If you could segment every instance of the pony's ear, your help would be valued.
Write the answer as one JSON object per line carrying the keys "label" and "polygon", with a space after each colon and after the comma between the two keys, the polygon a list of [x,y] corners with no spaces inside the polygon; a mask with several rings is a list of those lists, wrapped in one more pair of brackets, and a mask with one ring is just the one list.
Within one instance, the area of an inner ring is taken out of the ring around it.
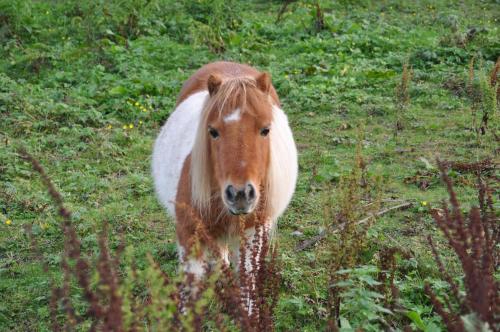
{"label": "pony's ear", "polygon": [[256,84],[259,89],[266,94],[268,94],[270,89],[271,83],[271,77],[269,73],[267,72],[262,72],[256,79]]}
{"label": "pony's ear", "polygon": [[216,95],[215,94],[218,90],[222,82],[222,80],[218,75],[212,74],[208,77],[207,84],[208,89],[210,96]]}

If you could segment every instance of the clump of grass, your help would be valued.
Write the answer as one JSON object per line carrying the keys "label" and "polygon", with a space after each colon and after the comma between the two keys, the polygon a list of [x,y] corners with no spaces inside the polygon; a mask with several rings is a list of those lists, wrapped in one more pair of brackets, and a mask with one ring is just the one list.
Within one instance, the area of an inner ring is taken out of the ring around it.
{"label": "clump of grass", "polygon": [[[243,236],[241,240],[240,253],[242,269],[236,274],[224,264],[206,268],[206,278],[197,281],[190,274],[169,278],[149,254],[149,266],[144,270],[137,269],[132,258],[132,247],[126,247],[123,239],[113,254],[109,248],[107,223],[98,236],[99,254],[95,262],[81,251],[81,243],[71,219],[71,213],[64,205],[62,197],[39,162],[24,150],[20,150],[21,156],[28,161],[40,175],[58,209],[63,221],[64,251],[61,257],[61,267],[63,275],[62,286],[57,286],[52,280],[52,292],[49,304],[53,331],[88,329],[90,331],[205,331],[208,325],[222,331],[236,329],[246,331],[274,331],[274,310],[278,301],[280,278],[277,245],[270,249],[267,233],[262,226],[256,226],[256,234],[252,244]],[[200,221],[196,238],[203,238],[215,257],[219,254],[213,240],[209,238]],[[73,303],[75,283],[85,303],[83,310]],[[245,269],[246,257],[251,257],[251,272]],[[196,250],[200,246],[193,242],[192,249]],[[43,259],[38,248],[36,257]],[[46,264],[45,271],[50,272]],[[33,237],[33,245],[37,247]]]}
{"label": "clump of grass", "polygon": [[468,217],[463,214],[451,181],[447,174],[447,170],[444,162],[438,162],[442,179],[447,188],[451,208],[444,202],[441,210],[432,209],[432,216],[459,260],[464,274],[464,281],[465,294],[461,293],[458,283],[447,272],[431,237],[429,237],[429,242],[440,271],[449,285],[451,290],[450,298],[438,299],[428,283],[425,287],[425,291],[429,296],[436,312],[440,315],[449,331],[467,331],[470,324],[474,330],[481,330],[488,327],[496,332],[500,327],[500,283],[494,278],[499,266],[500,227],[495,212],[492,194],[488,187],[478,177],[479,187],[479,207],[472,207],[468,213]]}
{"label": "clump of grass", "polygon": [[412,78],[412,70],[409,66],[407,62],[403,63],[403,68],[400,82],[396,85],[395,92],[396,116],[395,133],[396,133],[404,129],[404,116],[410,104],[410,96],[409,91]]}
{"label": "clump of grass", "polygon": [[206,45],[213,52],[217,54],[221,54],[227,49],[227,32],[235,29],[238,25],[240,21],[236,2],[219,0],[213,1],[202,0],[194,2],[186,2],[184,5],[186,12],[193,13],[192,25],[188,28],[193,40],[201,45]]}
{"label": "clump of grass", "polygon": [[484,32],[484,30],[473,27],[468,29],[464,31],[460,29],[460,23],[458,17],[454,15],[451,15],[444,19],[445,25],[451,29],[449,33],[443,35],[440,40],[440,45],[448,47],[457,47],[464,48],[475,39],[476,35],[480,33]]}

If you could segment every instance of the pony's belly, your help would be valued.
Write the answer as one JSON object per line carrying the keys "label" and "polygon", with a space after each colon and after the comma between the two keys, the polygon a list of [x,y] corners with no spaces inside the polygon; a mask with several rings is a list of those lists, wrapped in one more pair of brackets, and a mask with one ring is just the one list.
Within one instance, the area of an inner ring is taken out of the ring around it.
{"label": "pony's belly", "polygon": [[154,180],[156,193],[162,205],[166,207],[172,217],[175,217],[175,202],[179,180],[184,162],[186,158],[192,150],[204,103],[208,95],[208,91],[201,91],[192,95],[179,104],[162,128],[160,133],[155,142],[152,160],[152,173]]}

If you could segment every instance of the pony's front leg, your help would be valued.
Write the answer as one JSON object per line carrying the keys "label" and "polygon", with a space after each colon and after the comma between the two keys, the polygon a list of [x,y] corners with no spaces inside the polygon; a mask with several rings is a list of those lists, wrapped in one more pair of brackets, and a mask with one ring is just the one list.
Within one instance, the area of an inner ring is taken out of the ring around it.
{"label": "pony's front leg", "polygon": [[257,228],[253,227],[244,231],[244,238],[238,240],[239,244],[233,243],[233,248],[231,258],[232,263],[237,266],[240,284],[240,293],[242,302],[249,316],[253,314],[258,296],[257,291],[256,283],[260,269],[260,263],[265,252],[264,246],[267,246],[268,229],[266,226]]}
{"label": "pony's front leg", "polygon": [[179,259],[182,269],[185,274],[190,275],[196,280],[200,280],[204,276],[206,272],[207,256],[204,250],[196,254],[191,252],[186,252],[186,249],[182,246],[178,244],[178,253]]}
{"label": "pony's front leg", "polygon": [[200,290],[200,284],[204,280],[207,269],[207,256],[204,250],[202,250],[196,254],[194,253],[187,252],[183,246],[179,245],[178,248],[178,252],[180,263],[180,267],[184,275],[183,286],[180,291],[180,309],[183,313],[187,312],[188,308],[192,306],[198,297]]}
{"label": "pony's front leg", "polygon": [[184,289],[181,295],[181,300],[183,307],[190,301],[195,301],[203,290],[205,285],[207,272],[213,270],[216,265],[221,262],[224,265],[229,265],[227,244],[217,241],[215,245],[216,252],[211,252],[205,245],[201,245],[199,250],[196,252],[191,252],[190,254],[186,254],[184,247],[178,245],[178,252],[182,270],[185,276]]}

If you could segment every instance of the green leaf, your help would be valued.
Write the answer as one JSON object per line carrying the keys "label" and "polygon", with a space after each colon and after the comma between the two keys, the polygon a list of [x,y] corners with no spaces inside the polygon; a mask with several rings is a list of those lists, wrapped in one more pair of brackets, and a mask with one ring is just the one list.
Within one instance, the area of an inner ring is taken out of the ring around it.
{"label": "green leaf", "polygon": [[109,93],[112,95],[123,95],[127,94],[127,89],[125,87],[121,86],[116,86],[109,90]]}
{"label": "green leaf", "polygon": [[440,332],[443,330],[436,325],[436,324],[432,322],[428,324],[425,329],[425,332]]}
{"label": "green leaf", "polygon": [[406,314],[409,319],[411,319],[414,324],[422,331],[427,331],[426,326],[421,318],[420,314],[418,312],[414,311],[410,311]]}
{"label": "green leaf", "polygon": [[341,328],[348,328],[348,329],[352,328],[348,320],[344,317],[340,317],[340,324]]}

